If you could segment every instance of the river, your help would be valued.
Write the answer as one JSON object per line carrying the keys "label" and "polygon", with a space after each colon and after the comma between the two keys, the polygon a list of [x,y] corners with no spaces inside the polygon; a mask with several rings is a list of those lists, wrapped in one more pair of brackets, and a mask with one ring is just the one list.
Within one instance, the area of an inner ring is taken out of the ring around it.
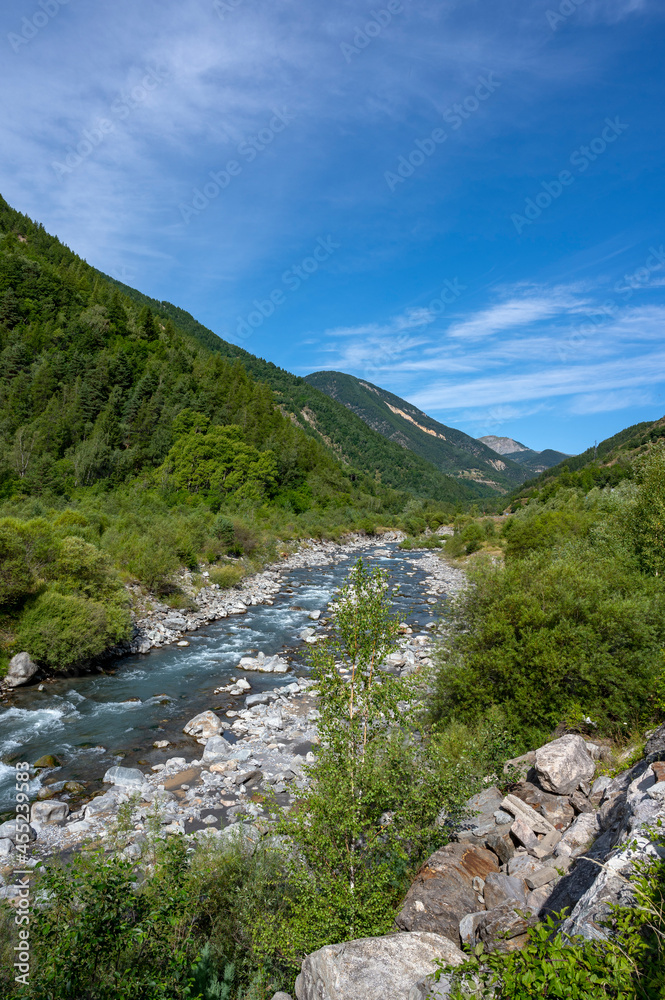
{"label": "river", "polygon": [[[187,635],[189,647],[171,645],[110,662],[105,672],[48,682],[40,692],[35,686],[15,690],[7,707],[0,711],[0,816],[13,810],[15,760],[33,762],[45,754],[56,754],[63,766],[57,773],[58,780],[86,781],[91,791],[98,787],[107,768],[121,761],[127,766],[150,765],[165,758],[152,746],[156,740],[170,740],[170,751],[189,760],[200,754],[200,747],[182,732],[183,724],[206,708],[224,712],[242,700],[212,693],[217,687],[227,684],[230,677],[246,676],[254,692],[293,680],[291,676],[238,671],[236,667],[241,656],[262,651],[268,656],[279,652],[291,660],[295,675],[307,675],[306,655],[308,648],[298,636],[304,627],[317,625],[307,617],[314,609],[324,611],[335,590],[341,585],[358,553],[341,554],[330,564],[290,570],[273,605],[250,606],[246,615],[223,619]],[[416,631],[422,630],[437,610],[426,602],[426,575],[419,565],[425,553],[400,551],[394,543],[363,551],[365,561],[388,570],[393,588],[395,612]],[[31,790],[36,793],[40,779],[35,779]]]}

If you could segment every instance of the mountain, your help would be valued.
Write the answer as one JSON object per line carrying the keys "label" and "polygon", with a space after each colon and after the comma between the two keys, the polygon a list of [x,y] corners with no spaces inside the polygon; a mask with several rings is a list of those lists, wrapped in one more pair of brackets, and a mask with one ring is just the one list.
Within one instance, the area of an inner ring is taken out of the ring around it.
{"label": "mountain", "polygon": [[[247,468],[258,469],[255,453],[272,452],[276,488],[263,484],[269,504],[296,509],[343,509],[345,503],[375,511],[387,505],[399,511],[411,494],[461,505],[483,495],[483,489],[444,475],[426,461],[375,434],[357,417],[297,377],[222,340],[178,307],[151,299],[95,270],[36,223],[0,201],[0,498],[38,494],[65,499],[81,488],[111,488],[163,466],[184,428],[174,423],[183,409],[205,416],[211,426],[233,425],[240,428],[238,442],[229,446],[238,460],[243,447],[255,450],[242,459]],[[206,482],[204,493],[217,492],[216,505],[227,503],[228,488]],[[237,481],[241,495],[258,486]],[[195,418],[187,433],[201,432]]]}
{"label": "mountain", "polygon": [[502,456],[509,456],[512,461],[519,464],[532,473],[539,473],[565,460],[568,456],[564,453],[548,449],[541,452],[534,451],[521,443],[509,437],[500,437],[492,435],[487,435],[477,439]]}
{"label": "mountain", "polygon": [[443,425],[401,398],[369,382],[347,374],[331,371],[322,371],[306,376],[306,382],[350,410],[386,439],[426,460],[442,472],[459,480],[485,489],[487,495],[506,492],[525,479],[527,474],[512,458],[501,457],[485,444],[456,429]]}
{"label": "mountain", "polygon": [[528,481],[513,496],[513,507],[521,505],[527,498],[545,499],[560,488],[576,487],[588,491],[596,487],[614,486],[623,479],[633,479],[636,462],[643,458],[655,445],[662,445],[665,439],[665,416],[653,422],[643,422],[630,426],[588,449],[579,455],[566,457],[562,462],[543,471],[535,478]]}
{"label": "mountain", "polygon": [[410,451],[397,442],[389,440],[343,404],[310,383],[308,379],[301,378],[220,338],[184,310],[165,301],[155,300],[115,280],[115,285],[122,294],[140,306],[146,306],[172,322],[179,330],[186,331],[195,341],[223,357],[238,361],[252,378],[268,385],[280,410],[307,435],[315,439],[346,465],[366,474],[389,488],[404,491],[420,498],[432,498],[446,503],[463,504],[496,495],[496,485],[469,477],[468,481],[457,477],[458,468],[453,465],[448,475],[426,457]]}

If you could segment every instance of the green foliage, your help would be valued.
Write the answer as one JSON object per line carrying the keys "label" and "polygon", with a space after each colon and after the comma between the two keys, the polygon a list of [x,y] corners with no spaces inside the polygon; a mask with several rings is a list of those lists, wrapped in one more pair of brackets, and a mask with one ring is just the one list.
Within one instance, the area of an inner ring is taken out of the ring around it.
{"label": "green foliage", "polygon": [[640,564],[644,572],[661,577],[665,574],[665,450],[661,447],[654,450],[646,461],[640,464],[637,475],[638,485],[634,501],[628,513],[627,526],[633,535]]}
{"label": "green foliage", "polygon": [[434,709],[436,718],[476,720],[492,705],[503,706],[516,728],[531,728],[535,740],[555,727],[575,707],[611,732],[656,716],[654,687],[662,673],[662,650],[665,640],[663,591],[660,581],[643,573],[625,520],[640,523],[634,513],[634,494],[631,488],[610,492],[595,491],[584,500],[576,493],[560,494],[546,505],[531,504],[508,522],[506,564],[482,560],[470,570],[472,584],[452,610],[452,639],[442,651]]}
{"label": "green foliage", "polygon": [[171,450],[162,469],[164,488],[168,488],[170,480],[177,489],[185,489],[192,493],[204,492],[224,496],[228,494],[257,503],[265,496],[275,492],[277,469],[272,453],[259,451],[243,442],[241,427],[231,426],[210,426],[206,433],[195,430],[181,436]]}
{"label": "green foliage", "polygon": [[62,669],[100,655],[105,650],[130,634],[130,620],[128,612],[125,608],[51,590],[40,595],[21,617],[17,635],[17,645],[22,649],[27,650],[36,661],[55,670]]}
{"label": "green foliage", "polygon": [[209,571],[209,578],[211,583],[217,584],[223,589],[228,589],[240,583],[244,575],[244,570],[242,566],[228,564],[214,567]]}

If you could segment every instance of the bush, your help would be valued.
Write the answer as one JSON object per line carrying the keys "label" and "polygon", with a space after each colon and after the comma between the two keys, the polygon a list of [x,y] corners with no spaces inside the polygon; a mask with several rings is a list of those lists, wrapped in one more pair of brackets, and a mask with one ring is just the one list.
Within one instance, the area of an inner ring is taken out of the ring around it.
{"label": "bush", "polygon": [[576,706],[610,732],[648,721],[656,715],[665,631],[665,604],[661,581],[643,574],[624,522],[632,503],[632,493],[618,489],[613,493],[600,491],[584,500],[577,493],[562,494],[547,508],[533,504],[514,517],[505,531],[509,546],[505,566],[485,561],[470,569],[471,585],[451,610],[452,639],[441,652],[434,711],[436,719],[478,720],[491,705],[503,705],[515,728],[531,728],[535,739],[553,729]]}
{"label": "bush", "polygon": [[209,582],[217,584],[223,589],[228,589],[239,583],[243,578],[245,574],[245,570],[243,566],[226,564],[221,566],[216,566],[210,569],[209,574]]}
{"label": "bush", "polygon": [[103,653],[108,647],[129,636],[131,620],[127,609],[111,604],[105,605],[97,601],[49,590],[39,596],[31,607],[26,610],[20,620],[17,637],[17,645],[28,652],[39,663],[57,670],[85,661]]}

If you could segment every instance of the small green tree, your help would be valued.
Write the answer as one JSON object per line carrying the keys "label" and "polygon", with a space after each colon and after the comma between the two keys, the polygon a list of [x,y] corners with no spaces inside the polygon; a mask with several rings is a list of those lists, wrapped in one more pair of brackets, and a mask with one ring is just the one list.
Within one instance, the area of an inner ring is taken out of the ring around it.
{"label": "small green tree", "polygon": [[296,844],[289,861],[289,880],[295,892],[270,934],[295,968],[304,954],[326,944],[389,932],[410,878],[426,855],[446,841],[446,831],[435,822],[442,807],[451,816],[475,789],[478,761],[470,749],[473,734],[461,726],[457,732],[441,734],[424,729],[421,718],[423,691],[419,678],[397,678],[384,667],[385,657],[397,647],[398,623],[391,610],[388,578],[380,569],[370,570],[359,560],[333,606],[334,628],[332,638],[312,654],[320,717],[318,721],[320,743],[310,773],[311,783],[280,827]]}

